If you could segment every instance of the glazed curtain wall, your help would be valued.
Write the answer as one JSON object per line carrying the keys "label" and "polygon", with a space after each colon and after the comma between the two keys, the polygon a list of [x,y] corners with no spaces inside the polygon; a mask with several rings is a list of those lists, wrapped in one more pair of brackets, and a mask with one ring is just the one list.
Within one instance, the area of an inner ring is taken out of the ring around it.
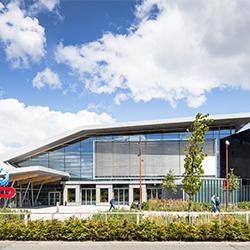
{"label": "glazed curtain wall", "polygon": [[[96,140],[110,140],[136,141],[140,140],[138,135],[133,135],[131,136],[118,136],[96,137],[89,138],[73,144],[71,145],[64,145],[62,148],[51,151],[45,152],[26,159],[20,162],[17,162],[14,164],[20,167],[33,166],[37,165],[46,167],[58,170],[69,172],[70,176],[70,180],[93,180],[93,142]],[[221,138],[228,136],[234,133],[236,131],[232,128],[233,129],[224,129],[213,131],[208,131],[206,134],[206,138],[217,138],[217,176],[219,176],[220,157],[219,152],[219,142]],[[186,138],[187,133],[183,132],[179,132],[177,133],[166,133],[146,134],[142,135],[142,140],[169,140],[176,139],[181,140]]]}
{"label": "glazed curtain wall", "polygon": [[17,166],[21,167],[38,165],[70,173],[70,180],[93,180],[93,141],[97,138],[90,138],[85,140],[71,145],[67,145],[57,150],[37,155],[23,161],[16,163]]}

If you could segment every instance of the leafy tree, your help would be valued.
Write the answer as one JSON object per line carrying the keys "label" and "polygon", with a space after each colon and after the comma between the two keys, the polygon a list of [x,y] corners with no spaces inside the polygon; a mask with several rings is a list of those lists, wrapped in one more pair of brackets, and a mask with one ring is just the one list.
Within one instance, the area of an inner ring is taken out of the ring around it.
{"label": "leafy tree", "polygon": [[213,119],[206,119],[210,114],[202,115],[201,113],[197,113],[191,131],[187,129],[188,134],[187,136],[188,142],[185,146],[184,151],[187,152],[185,156],[184,163],[184,168],[185,170],[183,174],[183,181],[182,179],[183,186],[182,188],[189,197],[189,213],[191,210],[192,201],[194,195],[199,191],[204,180],[200,180],[200,176],[204,174],[204,170],[203,167],[202,162],[207,155],[206,153],[202,152],[204,147],[200,144],[204,144],[204,140],[205,134],[209,129],[208,125],[210,125],[213,121]]}
{"label": "leafy tree", "polygon": [[176,177],[174,177],[174,170],[172,169],[171,168],[167,174],[166,174],[162,180],[162,182],[161,186],[163,189],[168,191],[170,196],[170,193],[174,193],[174,195],[177,191],[176,187],[177,187],[174,183],[176,179]]}
{"label": "leafy tree", "polygon": [[[237,177],[234,173],[233,175],[233,170],[235,169],[231,168],[230,169],[231,172],[228,173],[228,178],[229,184],[228,188],[229,198],[233,192],[238,190],[240,188],[239,186],[239,182],[237,182],[238,176]],[[223,191],[226,192],[226,187],[227,186],[223,187]]]}

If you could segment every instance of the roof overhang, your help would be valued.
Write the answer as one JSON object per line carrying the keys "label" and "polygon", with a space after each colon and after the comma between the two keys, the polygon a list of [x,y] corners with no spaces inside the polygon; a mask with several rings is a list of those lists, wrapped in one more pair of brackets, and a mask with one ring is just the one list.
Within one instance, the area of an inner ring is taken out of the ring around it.
{"label": "roof overhang", "polygon": [[[193,125],[194,117],[190,117],[186,118],[181,118],[157,120],[143,121],[139,122],[117,123],[107,125],[103,124],[90,126],[82,126],[68,131],[38,142],[30,144],[26,146],[8,151],[0,156],[0,159],[5,162],[9,162],[14,163],[43,152],[57,148],[65,144],[82,140],[91,137],[99,136],[126,135],[149,133],[172,132],[184,132]],[[250,113],[239,113],[241,114],[218,115],[212,115],[208,118],[214,119],[213,123],[209,126],[211,131],[219,128],[218,127],[224,128],[235,127],[236,131],[238,131],[250,122]]]}
{"label": "roof overhang", "polygon": [[[51,183],[56,181],[60,181],[63,178],[69,178],[69,173],[52,169],[47,168],[40,166],[29,166],[31,167],[26,167],[11,169],[5,169],[8,171],[9,175],[9,183],[14,182],[12,181],[17,181],[18,185],[27,184],[30,182],[34,185],[38,185],[42,183],[44,184],[47,183]],[[0,178],[3,178],[6,174],[6,172],[0,173]]]}

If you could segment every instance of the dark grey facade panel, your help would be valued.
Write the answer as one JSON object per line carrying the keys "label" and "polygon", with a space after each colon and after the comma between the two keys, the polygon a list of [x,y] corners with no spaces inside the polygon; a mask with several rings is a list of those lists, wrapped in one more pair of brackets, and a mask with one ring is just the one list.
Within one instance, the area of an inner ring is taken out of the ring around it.
{"label": "dark grey facade panel", "polygon": [[235,169],[234,170],[234,174],[238,176],[243,179],[243,185],[249,183],[250,179],[250,129],[247,130],[222,139],[220,140],[221,158],[220,156],[221,176],[219,177],[224,178],[226,175],[226,148],[225,141],[227,140],[231,143],[228,147],[228,167],[229,173],[231,168]]}

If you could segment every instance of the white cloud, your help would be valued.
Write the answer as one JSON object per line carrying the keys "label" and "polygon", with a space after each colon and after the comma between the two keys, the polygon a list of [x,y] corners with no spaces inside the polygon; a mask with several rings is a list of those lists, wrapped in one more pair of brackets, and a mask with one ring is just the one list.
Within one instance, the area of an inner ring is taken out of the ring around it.
{"label": "white cloud", "polygon": [[46,41],[44,29],[41,25],[40,27],[38,20],[27,16],[25,10],[20,9],[19,1],[11,1],[4,9],[3,4],[0,7],[0,38],[4,43],[7,59],[11,64],[13,68],[29,68],[29,61],[38,62],[41,58],[45,56],[45,50],[44,48]]}
{"label": "white cloud", "polygon": [[59,14],[60,0],[35,0],[35,3],[29,7],[29,15],[33,16],[38,14],[42,12],[52,12],[58,19],[62,21],[63,20],[63,16],[61,16],[60,12]]}
{"label": "white cloud", "polygon": [[189,107],[198,107],[206,101],[206,93],[217,87],[240,87],[246,90],[250,90],[250,73],[249,69],[250,61],[250,33],[249,29],[250,23],[250,2],[246,0],[239,1],[235,0],[187,1],[146,0],[137,6],[135,23],[131,25],[129,35],[118,35],[110,33],[104,34],[102,38],[93,42],[77,46],[64,46],[61,42],[58,46],[56,53],[57,62],[69,65],[72,70],[78,73],[86,88],[96,93],[104,93],[108,94],[118,92],[115,99],[117,104],[131,96],[135,102],[142,101],[149,101],[154,98],[168,100],[174,108],[179,100],[185,98]]}
{"label": "white cloud", "polygon": [[109,107],[105,105],[105,102],[102,102],[98,104],[89,103],[87,106],[87,109],[88,111],[91,110],[91,109],[97,111],[98,113],[100,109],[105,110],[109,110]]}
{"label": "white cloud", "polygon": [[3,8],[4,10],[4,5],[0,2],[0,12]]}
{"label": "white cloud", "polygon": [[8,146],[6,146],[8,147],[4,146],[0,141],[0,154],[4,153],[8,150],[12,148]]}
{"label": "white cloud", "polygon": [[31,10],[32,12],[36,11],[40,11],[44,9],[45,9],[49,11],[53,11],[55,8],[59,6],[60,2],[60,0],[38,0],[31,6]]}
{"label": "white cloud", "polygon": [[76,87],[79,85],[75,83],[73,84],[69,83],[69,87],[63,91],[63,95],[64,93],[65,95],[69,92],[67,91],[75,92],[76,94],[77,90],[76,92]]}
{"label": "white cloud", "polygon": [[98,114],[94,112],[90,112],[86,110],[81,110],[76,113],[70,113],[68,112],[64,113],[51,110],[47,107],[35,106],[27,106],[15,99],[4,99],[0,101],[0,150],[13,145],[23,145],[40,140],[59,133],[84,125],[90,125],[116,122],[111,116],[106,113]]}
{"label": "white cloud", "polygon": [[125,101],[129,99],[129,96],[124,93],[119,93],[115,96],[114,100],[117,105],[121,105],[120,104],[121,101]]}
{"label": "white cloud", "polygon": [[47,68],[42,72],[38,72],[36,76],[33,80],[32,82],[33,86],[39,88],[37,89],[41,89],[45,84],[49,85],[50,88],[55,89],[60,89],[62,86],[62,84],[57,73],[52,72],[49,68]]}

